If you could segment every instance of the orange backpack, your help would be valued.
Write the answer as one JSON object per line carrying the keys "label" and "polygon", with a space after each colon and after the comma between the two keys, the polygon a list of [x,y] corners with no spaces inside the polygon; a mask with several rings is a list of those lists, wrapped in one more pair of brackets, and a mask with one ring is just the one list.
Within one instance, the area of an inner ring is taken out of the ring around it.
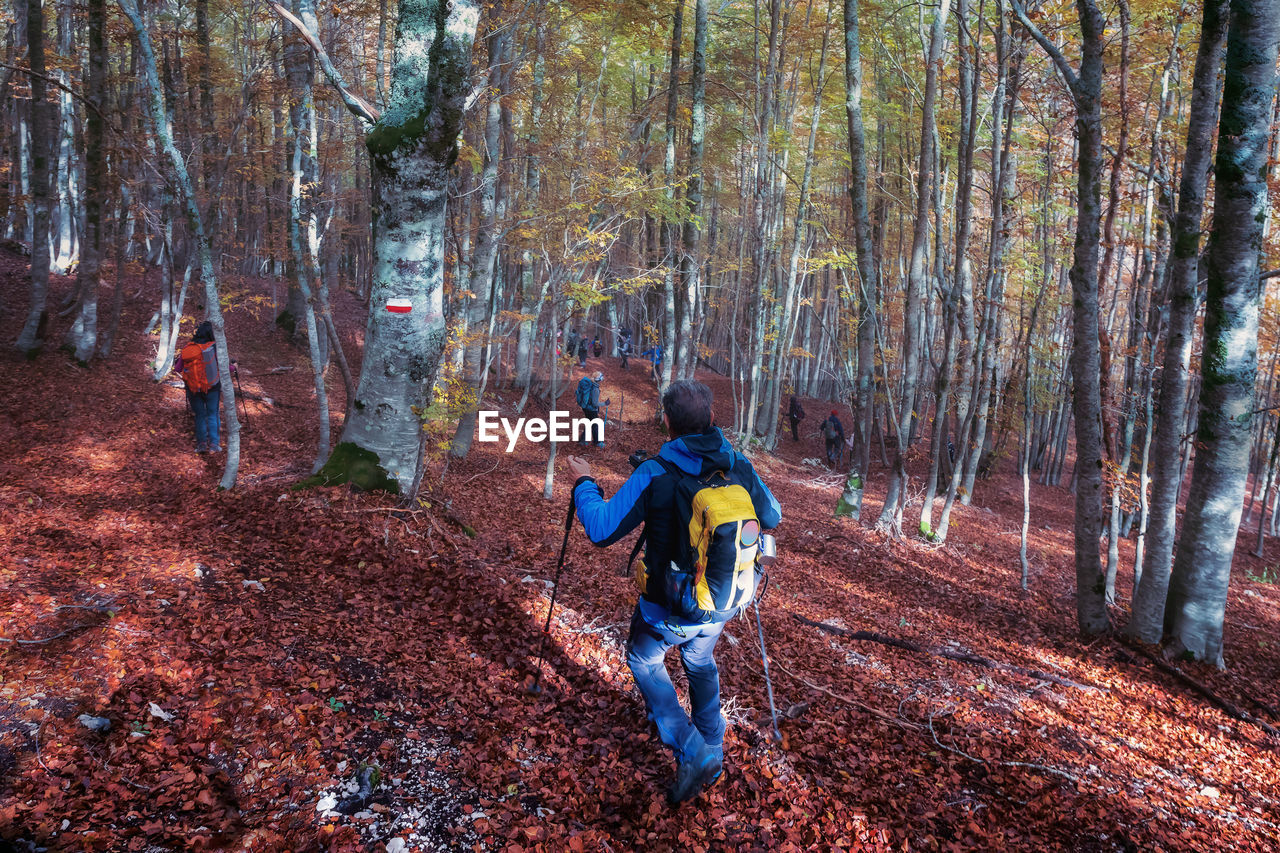
{"label": "orange backpack", "polygon": [[180,354],[182,361],[182,376],[188,390],[197,393],[205,393],[220,381],[214,342],[200,344],[193,342],[183,348]]}

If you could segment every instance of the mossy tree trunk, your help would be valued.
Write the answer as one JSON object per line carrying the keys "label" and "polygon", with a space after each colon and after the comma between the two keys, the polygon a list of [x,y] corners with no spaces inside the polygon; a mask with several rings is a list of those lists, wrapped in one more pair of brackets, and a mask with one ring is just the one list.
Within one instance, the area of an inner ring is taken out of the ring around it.
{"label": "mossy tree trunk", "polygon": [[[401,0],[396,30],[390,95],[385,111],[377,118],[365,140],[371,159],[374,248],[373,280],[363,362],[356,395],[340,441],[372,454],[392,491],[416,493],[422,459],[422,413],[428,403],[446,340],[443,293],[448,172],[457,154],[457,139],[468,88],[471,53],[480,13],[478,4],[469,0]],[[341,461],[352,456],[335,452],[321,473],[329,481],[346,480]],[[389,313],[384,306],[390,298],[409,298],[413,309],[408,313]]]}
{"label": "mossy tree trunk", "polygon": [[1165,616],[1165,632],[1172,636],[1173,650],[1223,667],[1223,628],[1231,566],[1242,510],[1252,439],[1261,284],[1259,264],[1267,205],[1268,140],[1280,30],[1280,0],[1236,0],[1231,6],[1215,175],[1214,215],[1206,256],[1207,286],[1196,459],[1173,571]]}

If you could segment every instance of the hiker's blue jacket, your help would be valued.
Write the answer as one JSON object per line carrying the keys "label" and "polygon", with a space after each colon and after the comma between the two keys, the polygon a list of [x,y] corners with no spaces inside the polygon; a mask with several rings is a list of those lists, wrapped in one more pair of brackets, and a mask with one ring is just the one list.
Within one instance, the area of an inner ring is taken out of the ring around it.
{"label": "hiker's blue jacket", "polygon": [[[682,536],[687,539],[688,531],[674,515],[676,478],[654,459],[644,461],[610,500],[605,500],[598,484],[591,478],[581,478],[574,488],[577,515],[593,545],[604,547],[613,543],[645,523],[645,563],[652,569],[669,565]],[[719,428],[713,426],[707,433],[687,435],[665,443],[659,453],[660,457],[691,476],[703,476],[717,470],[732,470],[747,489],[762,529],[776,528],[781,519],[780,505],[746,458],[733,450]],[[657,624],[668,618],[661,583],[650,583],[640,602],[647,622]]]}
{"label": "hiker's blue jacket", "polygon": [[655,346],[641,353],[641,358],[648,358],[655,364],[661,364],[663,359],[662,346]]}

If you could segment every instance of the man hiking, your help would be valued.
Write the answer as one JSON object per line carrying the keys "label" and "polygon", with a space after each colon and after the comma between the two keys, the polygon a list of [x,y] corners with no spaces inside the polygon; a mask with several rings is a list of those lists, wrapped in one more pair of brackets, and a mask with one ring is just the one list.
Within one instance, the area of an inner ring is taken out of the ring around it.
{"label": "man hiking", "polygon": [[621,368],[628,371],[628,359],[632,352],[632,335],[630,329],[623,328],[620,334],[620,338],[618,344],[618,352],[621,359]]}
{"label": "man hiking", "polygon": [[789,420],[791,430],[793,437],[793,441],[798,442],[798,423],[806,417],[803,409],[795,395],[791,395],[789,407],[787,416]]}
{"label": "man hiking", "polygon": [[661,344],[654,344],[651,348],[641,353],[641,357],[651,359],[651,377],[657,384],[661,385],[661,379],[663,355],[663,350]]}
{"label": "man hiking", "polygon": [[821,431],[825,440],[826,455],[828,463],[834,467],[839,464],[842,457],[845,435],[842,423],[838,417],[837,411],[833,409],[828,417],[821,426]]}
{"label": "man hiking", "polygon": [[[779,504],[745,457],[735,453],[713,420],[711,391],[700,382],[685,380],[672,383],[663,396],[663,420],[673,438],[663,445],[657,457],[644,460],[610,500],[605,500],[585,459],[569,456],[578,517],[592,543],[607,547],[644,523],[640,540],[646,552],[635,574],[641,593],[633,613],[627,644],[627,662],[662,741],[672,750],[677,762],[676,776],[667,793],[672,806],[691,799],[718,779],[722,772],[725,723],[721,713],[719,679],[713,651],[726,622],[755,596],[754,557],[761,528],[774,528],[781,520]],[[728,550],[747,563],[744,576],[733,574],[729,591],[712,583],[713,563],[719,568],[724,525],[717,524],[703,550],[690,550],[691,528],[697,526],[692,506],[718,507],[717,522],[731,516]],[[691,716],[682,709],[665,664],[665,655],[673,647],[678,648],[689,687]],[[698,599],[694,608],[716,607],[698,618],[688,616],[691,597]],[[703,567],[694,573],[694,559]],[[696,596],[691,593],[691,583],[696,581]]]}
{"label": "man hiking", "polygon": [[[598,417],[599,409],[599,384],[603,377],[603,372],[597,372],[592,376],[584,376],[580,381],[576,389],[575,398],[578,405],[587,419],[594,420]],[[604,447],[603,431],[596,425],[583,431],[578,442],[581,446],[592,443],[592,433],[597,433],[594,442],[596,447]]]}
{"label": "man hiking", "polygon": [[585,369],[589,350],[589,343],[584,334],[579,340],[577,352],[576,352],[579,368]]}
{"label": "man hiking", "polygon": [[221,450],[219,434],[221,391],[216,349],[211,322],[205,320],[198,327],[191,341],[181,351],[174,363],[173,370],[182,376],[189,405],[195,420],[196,453],[213,453]]}

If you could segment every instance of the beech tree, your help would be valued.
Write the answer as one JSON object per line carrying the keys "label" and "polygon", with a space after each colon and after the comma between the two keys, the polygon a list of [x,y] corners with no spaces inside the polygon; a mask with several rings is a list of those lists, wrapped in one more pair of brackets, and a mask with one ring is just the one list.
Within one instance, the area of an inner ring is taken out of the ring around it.
{"label": "beech tree", "polygon": [[1276,95],[1276,65],[1280,36],[1280,0],[1233,0],[1230,9],[1223,92],[1216,159],[1213,222],[1205,257],[1207,286],[1197,454],[1170,586],[1164,625],[1174,651],[1223,667],[1223,628],[1231,566],[1239,528],[1249,462],[1257,369],[1257,343],[1262,269],[1259,264],[1268,195],[1268,155],[1272,105]]}
{"label": "beech tree", "polygon": [[1101,633],[1110,628],[1099,542],[1102,530],[1102,426],[1101,409],[1098,274],[1100,230],[1102,151],[1101,98],[1105,19],[1094,0],[1075,0],[1081,28],[1081,64],[1077,74],[1056,46],[1030,21],[1016,0],[1011,2],[1022,23],[1051,58],[1069,88],[1076,106],[1076,137],[1078,145],[1077,224],[1073,263],[1070,273],[1073,294],[1071,366],[1074,386],[1073,407],[1076,429],[1076,489],[1074,534],[1078,627],[1086,636]]}
{"label": "beech tree", "polygon": [[1131,618],[1126,629],[1130,636],[1147,643],[1159,643],[1163,633],[1165,605],[1173,556],[1178,498],[1182,483],[1179,461],[1195,327],[1202,217],[1219,101],[1219,75],[1228,26],[1229,0],[1206,0],[1203,8],[1200,39],[1194,70],[1185,155],[1173,228],[1168,275],[1168,322],[1156,422],[1147,427],[1155,432],[1152,439],[1152,494],[1144,557],[1133,598]]}
{"label": "beech tree", "polygon": [[[318,476],[325,482],[344,482],[413,495],[417,490],[423,457],[421,419],[430,396],[445,345],[444,278],[448,172],[456,156],[463,105],[469,89],[470,54],[479,20],[479,6],[466,0],[400,0],[398,11],[388,104],[380,114],[350,91],[310,30],[301,25],[332,84],[339,90],[348,109],[368,126],[365,142],[370,156],[374,243],[373,278],[362,368],[355,396],[339,443]],[[407,313],[391,313],[384,308],[389,299],[408,299],[413,309]]]}

